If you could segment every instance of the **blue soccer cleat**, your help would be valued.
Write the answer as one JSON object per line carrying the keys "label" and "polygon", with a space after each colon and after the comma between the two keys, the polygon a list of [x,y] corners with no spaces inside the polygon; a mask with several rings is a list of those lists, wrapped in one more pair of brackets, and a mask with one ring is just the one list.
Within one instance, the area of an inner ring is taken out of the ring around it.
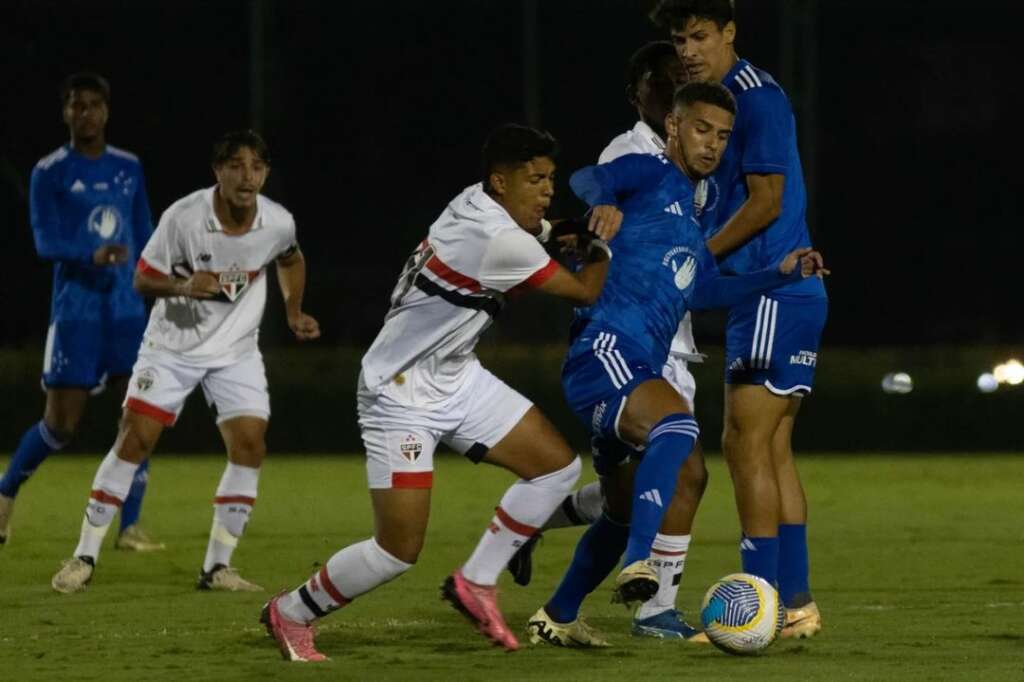
{"label": "blue soccer cleat", "polygon": [[634,636],[649,637],[663,639],[679,639],[690,640],[701,633],[686,622],[682,613],[675,609],[670,609],[644,619],[634,618],[631,631]]}

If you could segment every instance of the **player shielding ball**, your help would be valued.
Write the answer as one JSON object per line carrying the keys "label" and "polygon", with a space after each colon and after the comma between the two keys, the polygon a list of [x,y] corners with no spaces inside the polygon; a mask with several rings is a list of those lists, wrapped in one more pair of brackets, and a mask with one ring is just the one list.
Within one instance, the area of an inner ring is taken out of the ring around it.
{"label": "player shielding ball", "polygon": [[[111,88],[103,77],[88,72],[70,75],[62,86],[62,112],[71,140],[39,161],[31,174],[30,214],[37,255],[53,263],[52,304],[44,354],[42,383],[47,395],[43,418],[23,434],[0,482],[0,548],[6,543],[18,491],[52,452],[62,449],[76,434],[90,395],[101,393],[108,384],[121,393],[130,374],[146,322],[144,302],[132,286],[132,266],[153,230],[142,165],[135,155],[106,143],[106,128],[110,111]],[[139,467],[121,512],[118,548],[143,551],[162,549],[164,545],[152,541],[137,524],[147,483],[148,460]]]}
{"label": "player shielding ball", "polygon": [[595,464],[606,501],[606,513],[584,532],[568,570],[554,595],[527,623],[532,641],[564,646],[603,646],[608,643],[577,618],[583,599],[600,584],[624,554],[612,599],[626,604],[646,601],[659,590],[659,578],[648,559],[666,508],[674,493],[678,474],[700,434],[686,401],[661,373],[685,311],[729,306],[739,299],[814,275],[821,267],[820,256],[809,249],[795,250],[769,268],[738,277],[721,277],[694,215],[694,184],[715,170],[731,133],[736,110],[734,98],[721,84],[690,82],[676,92],[672,111],[666,119],[666,155],[633,154],[575,172],[569,184],[594,211],[625,213],[621,231],[613,242],[617,255],[600,298],[592,305],[577,310],[571,333],[572,340],[562,373],[563,390],[570,407],[592,432]]}
{"label": "player shielding ball", "polygon": [[[509,124],[491,134],[483,148],[483,182],[468,187],[451,201],[408,260],[392,295],[384,326],[362,360],[358,399],[359,422],[367,456],[367,470],[375,523],[375,536],[340,550],[304,584],[269,601],[260,617],[288,661],[318,661],[326,658],[315,649],[313,623],[356,598],[403,574],[415,563],[423,545],[430,508],[434,450],[442,441],[475,463],[484,462],[504,468],[521,478],[505,492],[483,536],[465,564],[446,579],[441,596],[465,615],[486,638],[510,651],[519,647],[497,605],[496,580],[513,553],[532,536],[576,483],[581,467],[579,458],[535,405],[484,368],[473,352],[478,340],[513,291],[536,289],[585,306],[596,300],[605,280],[610,252],[599,239],[590,244],[586,265],[574,275],[549,257],[538,240],[554,190],[556,142],[548,133]],[[595,215],[591,224],[598,237],[612,237],[619,227],[618,215]]]}
{"label": "player shielding ball", "polygon": [[100,548],[114,513],[122,504],[139,463],[151,454],[163,429],[174,424],[190,392],[201,385],[225,443],[229,460],[215,495],[213,524],[198,583],[200,589],[252,591],[262,589],[242,578],[229,562],[247,524],[256,498],[260,468],[265,455],[265,435],[270,409],[264,366],[257,341],[266,299],[267,266],[275,264],[291,330],[300,341],[319,337],[318,322],[302,311],[306,264],[297,243],[294,218],[284,207],[259,194],[269,173],[269,153],[265,142],[253,131],[227,133],[214,147],[212,165],[218,184],[183,197],[166,210],[138,262],[134,285],[143,295],[157,297],[129,385],[117,439],[95,475],[76,550],[51,581],[57,592],[70,593],[82,590],[92,578]]}

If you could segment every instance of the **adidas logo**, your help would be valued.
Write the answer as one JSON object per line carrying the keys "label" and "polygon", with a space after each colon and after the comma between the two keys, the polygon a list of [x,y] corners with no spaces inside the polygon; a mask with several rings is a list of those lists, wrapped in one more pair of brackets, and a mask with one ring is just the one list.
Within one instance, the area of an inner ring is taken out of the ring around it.
{"label": "adidas logo", "polygon": [[745,368],[742,358],[736,358],[729,366],[728,371],[743,371]]}
{"label": "adidas logo", "polygon": [[659,507],[663,507],[662,499],[658,490],[656,489],[652,489],[642,493],[639,498],[651,502],[655,504]]}
{"label": "adidas logo", "polygon": [[743,538],[740,544],[740,550],[753,551],[757,551],[755,544],[748,538]]}
{"label": "adidas logo", "polygon": [[671,204],[664,209],[664,212],[670,213],[682,216],[683,212],[680,205],[678,201]]}
{"label": "adidas logo", "polygon": [[86,186],[80,179],[76,179],[76,181],[71,185],[70,191],[74,193],[80,193],[86,191]]}

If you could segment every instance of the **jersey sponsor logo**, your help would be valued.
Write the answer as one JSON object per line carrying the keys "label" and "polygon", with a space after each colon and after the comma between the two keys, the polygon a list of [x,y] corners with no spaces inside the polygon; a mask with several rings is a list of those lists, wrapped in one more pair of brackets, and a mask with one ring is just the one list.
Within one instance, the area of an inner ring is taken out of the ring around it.
{"label": "jersey sponsor logo", "polygon": [[146,392],[152,387],[156,379],[156,371],[152,368],[144,368],[138,372],[135,379],[136,386],[140,392]]}
{"label": "jersey sponsor logo", "polygon": [[70,192],[75,193],[80,193],[86,191],[86,186],[80,179],[76,179],[74,183],[70,186]]}
{"label": "jersey sponsor logo", "polygon": [[109,240],[117,234],[122,221],[121,215],[116,207],[109,205],[99,205],[94,208],[90,214],[88,220],[88,230],[97,234],[102,240]]}
{"label": "jersey sponsor logo", "polygon": [[198,258],[201,262],[205,263],[210,261],[212,257],[212,254],[208,253],[201,253]]}
{"label": "jersey sponsor logo", "polygon": [[411,463],[416,461],[422,453],[423,447],[422,443],[412,434],[408,434],[400,445],[400,453],[405,459]]}
{"label": "jersey sponsor logo", "polygon": [[662,259],[662,265],[671,269],[674,275],[674,281],[676,286],[680,291],[684,290],[692,284],[697,270],[697,261],[696,254],[688,247],[678,246],[669,250]]}
{"label": "jersey sponsor logo", "polygon": [[696,216],[700,216],[706,211],[712,211],[716,208],[719,197],[719,190],[717,182],[713,175],[698,182],[694,196],[694,207]]}
{"label": "jersey sponsor logo", "polygon": [[107,182],[98,182],[93,184],[93,189],[96,191],[108,191],[110,187]]}
{"label": "jersey sponsor logo", "polygon": [[796,354],[790,356],[790,365],[796,364],[811,367],[816,367],[817,352],[802,350]]}
{"label": "jersey sponsor logo", "polygon": [[600,433],[605,413],[607,408],[607,404],[605,401],[601,401],[594,409],[592,417],[592,431],[595,433]]}

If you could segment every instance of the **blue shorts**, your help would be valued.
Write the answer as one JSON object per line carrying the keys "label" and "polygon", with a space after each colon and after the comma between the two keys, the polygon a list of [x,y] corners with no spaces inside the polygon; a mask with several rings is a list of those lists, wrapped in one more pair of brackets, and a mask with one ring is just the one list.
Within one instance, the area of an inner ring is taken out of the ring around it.
{"label": "blue shorts", "polygon": [[652,379],[662,379],[661,366],[652,367],[648,357],[649,353],[626,337],[614,331],[588,328],[573,343],[562,371],[562,385],[567,402],[574,413],[590,429],[594,453],[594,465],[599,475],[607,475],[615,467],[643,451],[621,441],[618,434],[618,423],[627,398],[637,385]]}
{"label": "blue shorts", "polygon": [[807,394],[812,390],[818,350],[828,311],[828,300],[824,298],[778,298],[763,296],[733,307],[729,313],[726,336],[726,384],[762,384],[770,391],[778,395]]}
{"label": "blue shorts", "polygon": [[101,387],[108,376],[130,375],[141,343],[147,320],[141,317],[108,321],[92,320],[53,320],[48,331],[44,356],[42,382],[45,388],[82,388],[91,390]]}

